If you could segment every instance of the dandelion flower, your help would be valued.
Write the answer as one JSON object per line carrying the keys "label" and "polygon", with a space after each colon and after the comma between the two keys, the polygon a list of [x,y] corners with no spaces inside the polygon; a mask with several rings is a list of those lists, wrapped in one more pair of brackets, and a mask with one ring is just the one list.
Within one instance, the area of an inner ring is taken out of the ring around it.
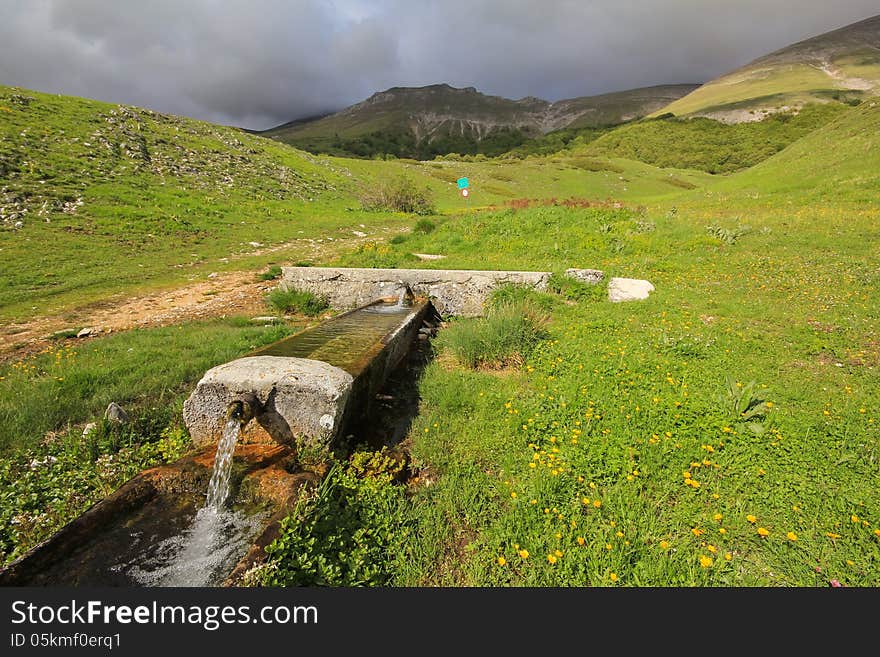
{"label": "dandelion flower", "polygon": [[697,528],[692,528],[692,532],[694,536],[698,537],[704,534],[704,530]]}
{"label": "dandelion flower", "polygon": [[754,524],[757,520],[756,516],[750,514],[746,516],[747,521],[750,523]]}
{"label": "dandelion flower", "polygon": [[771,533],[767,529],[763,527],[758,527],[757,532],[760,536],[765,537],[769,535]]}
{"label": "dandelion flower", "polygon": [[552,565],[556,563],[558,559],[553,555],[551,554],[547,556],[547,561]]}
{"label": "dandelion flower", "polygon": [[609,576],[612,582],[616,582],[618,581],[618,577],[617,574],[612,572]]}
{"label": "dandelion flower", "polygon": [[714,563],[712,558],[701,554],[700,559],[700,563],[701,567],[706,568],[711,567]]}
{"label": "dandelion flower", "polygon": [[721,513],[717,513],[713,515],[713,520],[718,521],[722,520],[723,516]]}
{"label": "dandelion flower", "polygon": [[708,545],[707,546],[707,550],[713,554],[717,552],[717,548],[714,545],[710,544]]}
{"label": "dandelion flower", "polygon": [[659,544],[660,548],[664,550],[668,549],[669,547],[669,543],[665,540],[661,540]]}
{"label": "dandelion flower", "polygon": [[732,559],[732,554],[728,552],[729,553],[725,553],[724,558],[727,561],[731,561]]}
{"label": "dandelion flower", "polygon": [[852,515],[851,516],[851,521],[854,523],[858,523],[860,520],[858,516],[854,514]]}
{"label": "dandelion flower", "polygon": [[504,556],[499,556],[497,560],[498,565],[501,566],[505,566],[507,562]]}
{"label": "dandelion flower", "polygon": [[789,531],[786,535],[787,538],[791,541],[797,541],[798,537],[796,533],[792,531]]}
{"label": "dandelion flower", "polygon": [[832,539],[837,539],[841,537],[840,535],[832,532],[826,532],[826,536]]}
{"label": "dandelion flower", "polygon": [[721,535],[725,535],[727,532],[727,531],[724,527],[720,527],[722,528],[719,528],[719,532]]}
{"label": "dandelion flower", "polygon": [[529,557],[529,553],[526,549],[523,549],[519,550],[519,555],[522,559],[526,559]]}
{"label": "dandelion flower", "polygon": [[580,536],[578,536],[576,540],[578,544],[579,545],[583,546],[585,544],[585,540],[584,537]]}
{"label": "dandelion flower", "polygon": [[595,499],[592,504],[596,508],[602,507],[601,506],[602,504],[600,500],[599,499]]}
{"label": "dandelion flower", "polygon": [[555,556],[559,558],[560,558],[563,556],[563,552],[557,549],[557,550],[554,551]]}
{"label": "dandelion flower", "polygon": [[610,549],[611,551],[613,546],[609,543],[606,543],[605,548],[610,551]]}

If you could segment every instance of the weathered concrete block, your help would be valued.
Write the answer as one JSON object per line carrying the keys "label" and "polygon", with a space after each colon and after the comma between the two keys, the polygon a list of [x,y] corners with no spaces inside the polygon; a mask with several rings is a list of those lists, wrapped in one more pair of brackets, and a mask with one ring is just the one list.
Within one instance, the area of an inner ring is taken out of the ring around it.
{"label": "weathered concrete block", "polygon": [[505,283],[526,285],[538,290],[545,290],[550,272],[451,270],[336,268],[283,267],[282,285],[311,291],[326,296],[334,308],[348,308],[365,304],[378,298],[395,297],[403,285],[408,285],[417,296],[424,296],[430,299],[437,310],[443,315],[478,316],[483,313],[483,304],[493,289]]}
{"label": "weathered concrete block", "polygon": [[328,444],[336,437],[340,429],[354,381],[352,375],[339,368],[317,360],[269,356],[256,356],[237,359],[211,369],[205,374],[184,404],[184,420],[195,445],[200,446],[217,442],[222,435],[228,404],[246,393],[255,394],[262,408],[255,409],[255,417],[246,424],[239,438],[239,442],[250,442],[291,444],[296,436],[301,436]]}
{"label": "weathered concrete block", "polygon": [[647,299],[649,295],[655,288],[650,282],[646,280],[623,278],[612,278],[608,287],[608,292],[609,300],[613,302],[621,302]]}

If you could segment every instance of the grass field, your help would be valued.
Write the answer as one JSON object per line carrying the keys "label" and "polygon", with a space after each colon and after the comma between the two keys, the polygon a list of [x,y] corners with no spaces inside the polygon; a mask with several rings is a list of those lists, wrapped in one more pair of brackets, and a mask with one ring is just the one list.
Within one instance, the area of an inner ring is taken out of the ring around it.
{"label": "grass field", "polygon": [[[454,320],[419,385],[422,405],[407,442],[416,476],[404,486],[393,482],[399,466],[385,455],[360,452],[340,460],[317,495],[297,508],[276,545],[262,581],[273,584],[782,586],[880,585],[880,439],[878,306],[880,215],[877,190],[877,105],[850,108],[754,167],[728,177],[567,151],[545,158],[459,162],[375,161],[313,158],[287,147],[205,124],[139,114],[150,164],[133,162],[118,138],[93,161],[77,144],[105,125],[112,106],[4,89],[0,103],[16,124],[2,123],[5,208],[30,208],[19,229],[3,226],[0,313],[5,322],[227,268],[247,268],[299,260],[300,242],[267,255],[249,255],[248,240],[278,246],[298,237],[339,241],[318,260],[357,266],[432,266],[413,259],[412,252],[444,254],[443,267],[560,270],[579,266],[652,281],[657,290],[644,303],[610,304],[602,295],[565,285],[548,294],[507,293],[537,310],[540,340],[498,342],[498,321]],[[292,330],[284,327],[254,328],[240,318],[119,334],[8,363],[0,370],[1,510],[5,559],[17,554],[148,463],[171,459],[187,448],[178,407],[202,371]],[[220,192],[224,164],[202,188],[194,172],[159,173],[152,163],[164,161],[163,131],[179,128],[189,136],[178,145],[209,169],[231,134],[248,150],[240,184]],[[433,230],[414,230],[416,216],[360,210],[359,192],[403,174],[429,188],[437,209]],[[82,439],[82,423],[99,417],[110,398],[134,410],[138,433],[117,435],[102,427],[92,441]],[[454,346],[464,334],[485,345],[485,359]],[[283,194],[277,166],[299,172]],[[454,179],[471,177],[472,197],[457,195]],[[353,229],[368,233],[357,245],[338,239]],[[35,111],[52,129],[40,134]],[[295,199],[302,183],[315,194]],[[84,200],[68,215],[63,202]],[[53,210],[35,219],[47,199]],[[79,140],[57,141],[61,130]]]}

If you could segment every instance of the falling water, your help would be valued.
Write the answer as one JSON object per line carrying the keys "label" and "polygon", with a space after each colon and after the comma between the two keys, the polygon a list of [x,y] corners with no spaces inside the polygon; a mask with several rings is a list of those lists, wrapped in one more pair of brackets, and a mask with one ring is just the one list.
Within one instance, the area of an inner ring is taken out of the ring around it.
{"label": "falling water", "polygon": [[206,507],[218,510],[222,508],[229,494],[229,486],[232,467],[232,457],[240,431],[240,421],[236,418],[230,418],[225,425],[222,437],[219,443],[215,457],[214,466],[207,493]]}
{"label": "falling water", "polygon": [[213,471],[209,484],[205,505],[197,513],[190,526],[183,532],[160,543],[143,563],[135,564],[127,571],[134,581],[153,586],[202,586],[218,584],[223,573],[247,545],[249,539],[261,524],[262,518],[258,516],[248,517],[241,513],[227,510],[224,506],[229,494],[233,455],[241,427],[239,418],[230,418],[226,424],[216,452]]}

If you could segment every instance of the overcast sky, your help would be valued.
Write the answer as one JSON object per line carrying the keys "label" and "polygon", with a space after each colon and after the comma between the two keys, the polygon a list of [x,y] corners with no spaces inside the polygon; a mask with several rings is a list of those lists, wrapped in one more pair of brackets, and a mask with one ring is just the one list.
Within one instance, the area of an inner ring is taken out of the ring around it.
{"label": "overcast sky", "polygon": [[880,13],[877,0],[542,0],[0,0],[0,83],[136,105],[259,130],[299,117],[342,108],[390,86],[415,86],[444,82],[511,98],[531,95],[553,100],[657,84],[706,81],[782,46]]}

